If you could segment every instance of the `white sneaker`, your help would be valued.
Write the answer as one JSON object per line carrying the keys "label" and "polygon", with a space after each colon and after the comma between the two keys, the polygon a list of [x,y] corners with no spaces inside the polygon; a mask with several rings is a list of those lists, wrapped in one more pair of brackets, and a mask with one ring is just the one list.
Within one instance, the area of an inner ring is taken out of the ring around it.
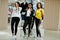
{"label": "white sneaker", "polygon": [[27,38],[27,35],[24,35],[24,38]]}
{"label": "white sneaker", "polygon": [[13,35],[12,38],[16,38],[16,35]]}
{"label": "white sneaker", "polygon": [[14,36],[13,35],[12,40],[17,40],[16,36]]}
{"label": "white sneaker", "polygon": [[16,38],[16,35],[14,35],[14,38]]}
{"label": "white sneaker", "polygon": [[12,33],[12,37],[13,36],[16,34]]}
{"label": "white sneaker", "polygon": [[41,40],[41,38],[39,37],[37,37],[37,40]]}
{"label": "white sneaker", "polygon": [[34,38],[30,36],[31,37],[27,37],[27,40],[34,40]]}
{"label": "white sneaker", "polygon": [[43,38],[40,39],[43,40]]}

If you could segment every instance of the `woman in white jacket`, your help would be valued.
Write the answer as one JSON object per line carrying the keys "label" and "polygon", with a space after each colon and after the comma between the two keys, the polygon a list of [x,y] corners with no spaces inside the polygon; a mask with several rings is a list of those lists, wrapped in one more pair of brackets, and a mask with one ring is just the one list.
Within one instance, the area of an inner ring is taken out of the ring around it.
{"label": "woman in white jacket", "polygon": [[[22,9],[20,6],[20,4],[21,3],[17,2],[15,3],[15,7],[13,7],[13,11],[12,15],[11,26],[12,36],[16,37],[17,32],[17,28],[20,20],[21,20],[21,13],[20,13]],[[14,31],[14,29],[15,29],[15,30]]]}

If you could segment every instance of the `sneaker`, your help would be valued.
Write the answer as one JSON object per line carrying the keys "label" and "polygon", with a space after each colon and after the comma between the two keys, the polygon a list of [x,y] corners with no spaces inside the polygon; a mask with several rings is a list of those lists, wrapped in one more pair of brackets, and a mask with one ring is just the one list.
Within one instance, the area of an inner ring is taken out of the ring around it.
{"label": "sneaker", "polygon": [[16,35],[13,35],[12,38],[16,38]]}
{"label": "sneaker", "polygon": [[16,35],[14,35],[14,38],[16,38]]}
{"label": "sneaker", "polygon": [[34,38],[30,36],[26,38],[28,39],[26,40],[34,40]]}
{"label": "sneaker", "polygon": [[40,39],[43,40],[43,38]]}
{"label": "sneaker", "polygon": [[13,36],[16,34],[12,33],[12,37]]}
{"label": "sneaker", "polygon": [[24,38],[27,38],[27,35],[24,35]]}
{"label": "sneaker", "polygon": [[37,40],[41,40],[41,38],[39,37],[37,37]]}
{"label": "sneaker", "polygon": [[36,36],[35,40],[38,40]]}

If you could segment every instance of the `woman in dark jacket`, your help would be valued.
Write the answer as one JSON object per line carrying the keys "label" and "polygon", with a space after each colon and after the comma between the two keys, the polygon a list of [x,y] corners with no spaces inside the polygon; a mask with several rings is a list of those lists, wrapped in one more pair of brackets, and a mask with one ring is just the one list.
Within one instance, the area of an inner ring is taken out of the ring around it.
{"label": "woman in dark jacket", "polygon": [[28,38],[30,35],[31,30],[32,18],[34,14],[33,6],[30,2],[28,5],[28,9],[27,7],[26,12],[25,16],[26,16],[25,22],[23,26],[24,35],[26,36],[26,28],[28,24]]}

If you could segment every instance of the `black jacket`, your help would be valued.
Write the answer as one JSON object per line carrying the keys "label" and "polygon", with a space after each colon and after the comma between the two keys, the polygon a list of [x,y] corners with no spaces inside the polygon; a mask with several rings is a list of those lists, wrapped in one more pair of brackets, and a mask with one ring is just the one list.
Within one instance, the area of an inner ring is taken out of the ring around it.
{"label": "black jacket", "polygon": [[28,6],[28,4],[27,1],[24,5],[24,3],[25,2],[21,3],[22,10],[21,13],[27,11],[25,10]]}
{"label": "black jacket", "polygon": [[[30,16],[30,17],[34,17],[35,15],[34,16],[35,12],[36,11],[32,10]],[[26,14],[27,16],[27,12],[26,10],[25,16],[27,17]]]}

